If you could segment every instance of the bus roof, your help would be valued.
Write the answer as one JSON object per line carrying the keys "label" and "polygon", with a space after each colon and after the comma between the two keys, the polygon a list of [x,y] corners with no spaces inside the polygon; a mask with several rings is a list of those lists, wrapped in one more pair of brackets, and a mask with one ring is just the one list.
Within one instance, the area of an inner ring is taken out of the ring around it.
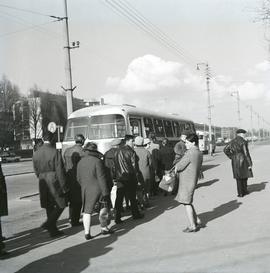
{"label": "bus roof", "polygon": [[94,106],[86,107],[75,111],[69,116],[69,120],[71,118],[83,117],[100,115],[117,114],[124,114],[122,113],[141,116],[139,115],[166,119],[177,120],[183,120],[192,122],[192,120],[179,116],[175,114],[167,114],[153,111],[149,111],[149,110],[130,105],[100,105],[98,106]]}

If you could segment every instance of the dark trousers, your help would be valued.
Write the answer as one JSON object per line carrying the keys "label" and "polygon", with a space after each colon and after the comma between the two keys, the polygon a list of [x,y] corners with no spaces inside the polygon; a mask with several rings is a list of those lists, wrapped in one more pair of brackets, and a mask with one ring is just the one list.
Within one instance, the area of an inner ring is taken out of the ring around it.
{"label": "dark trousers", "polygon": [[138,204],[137,206],[136,195],[136,187],[134,186],[124,186],[126,187],[118,188],[117,190],[117,194],[115,204],[115,209],[116,213],[115,217],[117,221],[118,220],[121,218],[121,213],[123,200],[125,195],[126,194],[130,202],[132,215],[133,217],[137,217],[139,215]]}
{"label": "dark trousers", "polygon": [[248,179],[246,178],[244,179],[236,179],[237,185],[237,190],[238,196],[242,196],[246,195],[248,191],[247,190],[247,181]]}
{"label": "dark trousers", "polygon": [[81,213],[82,203],[80,202],[70,202],[69,207],[69,215],[72,226],[74,224],[78,224],[79,222],[80,217]]}
{"label": "dark trousers", "polygon": [[49,232],[57,229],[56,224],[56,223],[58,219],[62,213],[64,209],[65,208],[61,208],[56,204],[52,204],[46,208],[47,217],[47,221],[46,221]]}

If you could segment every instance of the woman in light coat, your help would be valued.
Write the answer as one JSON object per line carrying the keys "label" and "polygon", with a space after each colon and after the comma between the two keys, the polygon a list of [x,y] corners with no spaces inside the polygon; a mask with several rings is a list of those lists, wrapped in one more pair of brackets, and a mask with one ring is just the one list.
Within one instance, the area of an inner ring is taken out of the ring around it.
{"label": "woman in light coat", "polygon": [[175,165],[175,171],[179,173],[179,187],[177,195],[176,200],[185,206],[188,219],[191,225],[182,231],[184,232],[194,232],[198,231],[200,226],[201,222],[197,215],[192,203],[193,203],[193,197],[194,193],[197,183],[200,171],[202,165],[203,157],[198,147],[198,136],[195,134],[191,134],[187,136],[185,142],[187,151],[180,161]]}

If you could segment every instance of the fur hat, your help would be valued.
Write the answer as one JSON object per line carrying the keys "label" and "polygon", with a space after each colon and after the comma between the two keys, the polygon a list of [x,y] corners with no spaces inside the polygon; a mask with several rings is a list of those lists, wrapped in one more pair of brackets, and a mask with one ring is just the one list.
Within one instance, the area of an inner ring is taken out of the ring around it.
{"label": "fur hat", "polygon": [[236,134],[240,134],[241,133],[246,134],[247,133],[246,130],[242,129],[238,129],[236,132]]}

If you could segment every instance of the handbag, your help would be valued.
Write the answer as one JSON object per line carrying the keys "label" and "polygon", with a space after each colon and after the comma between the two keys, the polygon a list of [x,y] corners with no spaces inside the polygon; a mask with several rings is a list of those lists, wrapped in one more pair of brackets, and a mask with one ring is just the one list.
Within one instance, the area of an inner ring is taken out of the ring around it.
{"label": "handbag", "polygon": [[99,219],[101,227],[106,227],[110,224],[111,220],[111,215],[110,206],[107,201],[103,199],[104,200],[99,201],[100,203]]}
{"label": "handbag", "polygon": [[176,175],[174,171],[174,166],[172,169],[165,174],[163,175],[162,179],[159,184],[159,187],[164,190],[168,192],[172,192],[173,189],[176,181]]}

